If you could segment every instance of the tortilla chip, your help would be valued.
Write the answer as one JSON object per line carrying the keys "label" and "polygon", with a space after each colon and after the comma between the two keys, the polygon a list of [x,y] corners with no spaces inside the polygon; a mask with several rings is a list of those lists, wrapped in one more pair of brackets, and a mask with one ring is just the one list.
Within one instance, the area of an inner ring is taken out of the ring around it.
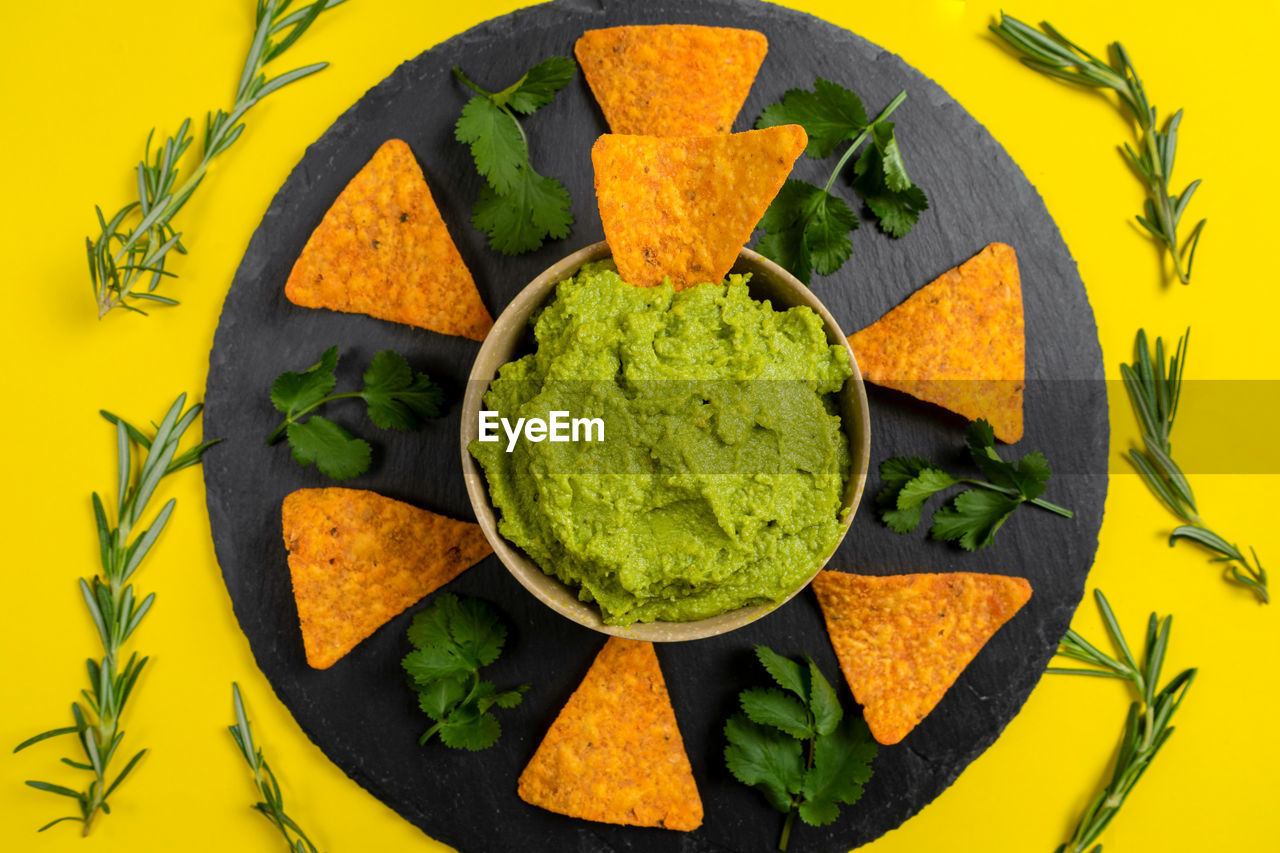
{"label": "tortilla chip", "polygon": [[290,274],[284,290],[289,301],[302,306],[363,314],[479,341],[484,339],[493,322],[434,202],[422,172],[407,144],[395,138],[384,143],[341,193],[308,240]]}
{"label": "tortilla chip", "polygon": [[869,728],[877,741],[888,746],[900,742],[933,708],[994,633],[1030,599],[1032,589],[1026,579],[974,573],[920,574],[878,577],[823,571],[812,581],[837,658],[855,699],[862,705]]}
{"label": "tortilla chip", "polygon": [[763,34],[752,30],[685,25],[653,26],[627,26],[586,31],[574,46],[576,57],[613,133],[664,136],[690,136],[728,133],[747,96],[769,46]]}
{"label": "tortilla chip", "polygon": [[518,794],[525,802],[560,814],[600,822],[691,831],[702,824],[703,808],[653,644],[613,637],[603,647],[577,690],[572,694],[518,780]]}
{"label": "tortilla chip", "polygon": [[992,243],[965,263],[941,275],[870,326],[848,337],[865,379],[947,408],[972,420],[984,418],[990,422],[998,439],[1013,444],[1023,435],[1023,392],[1025,385],[1025,341],[1021,285],[1015,250],[1006,244]]}
{"label": "tortilla chip", "polygon": [[284,539],[308,665],[325,670],[389,620],[493,552],[477,524],[456,521],[368,491],[340,488],[298,489],[284,498],[282,509]]}
{"label": "tortilla chip", "polygon": [[669,138],[642,136],[602,135],[592,148],[596,190],[604,232],[621,276],[632,285],[653,286],[668,276],[677,289],[708,281],[718,283],[724,278],[808,142],[806,133],[796,124],[730,135]]}

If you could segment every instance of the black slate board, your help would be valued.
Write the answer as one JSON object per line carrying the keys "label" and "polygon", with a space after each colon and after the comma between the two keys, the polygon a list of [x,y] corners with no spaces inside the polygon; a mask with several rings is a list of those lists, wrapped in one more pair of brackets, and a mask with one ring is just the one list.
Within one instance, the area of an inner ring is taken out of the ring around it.
{"label": "black slate board", "polygon": [[[467,219],[480,185],[465,148],[452,139],[452,126],[467,95],[448,72],[457,63],[484,86],[502,87],[547,54],[568,54],[583,29],[630,23],[694,23],[756,28],[769,36],[770,51],[736,125],[742,131],[789,87],[809,87],[817,74],[853,86],[875,111],[905,87],[910,98],[894,116],[910,172],[933,204],[909,237],[890,241],[867,220],[854,237],[854,259],[833,277],[815,280],[814,289],[846,331],[867,325],[932,278],[997,239],[1016,247],[1023,279],[1028,349],[1027,430],[1016,451],[1045,450],[1056,468],[1048,498],[1077,510],[1074,522],[1027,509],[1005,525],[996,547],[970,555],[918,535],[896,536],[877,522],[866,499],[831,566],[868,573],[967,570],[1026,576],[1036,590],[1030,604],[998,633],[928,718],[900,745],[882,749],[865,797],[828,828],[796,827],[794,849],[842,851],[874,839],[919,811],[990,745],[1026,700],[1077,606],[1095,552],[1105,494],[1108,430],[1101,358],[1093,316],[1073,261],[1036,191],[996,141],[938,86],[879,47],[810,16],[746,0],[635,2],[562,0],[487,22],[408,61],[341,116],[307,152],[272,202],[247,249],[226,300],[210,359],[204,430],[225,442],[204,463],[215,548],[236,613],[258,663],[304,730],[344,772],[433,837],[465,850],[764,851],[773,849],[782,820],[757,793],[736,783],[723,768],[721,727],[741,687],[762,682],[750,647],[763,642],[785,654],[811,653],[831,677],[838,671],[811,592],[755,624],[724,637],[658,648],[706,812],[704,827],[692,834],[591,824],[544,812],[517,799],[514,781],[604,640],[538,604],[491,556],[449,586],[450,591],[486,598],[504,611],[512,628],[507,652],[491,672],[497,684],[533,683],[524,705],[504,714],[501,744],[478,755],[415,745],[425,723],[398,668],[413,607],[325,672],[305,665],[280,530],[279,502],[295,488],[327,484],[315,470],[296,466],[285,447],[262,444],[278,419],[265,393],[277,372],[309,365],[329,343],[342,343],[341,387],[353,386],[373,352],[393,347],[444,383],[457,402],[478,345],[360,316],[298,308],[284,300],[283,283],[304,242],[342,187],[387,137],[410,143],[482,295],[495,316],[522,286],[557,259],[603,237],[593,195],[589,148],[606,124],[581,76],[526,123],[538,169],[563,181],[575,202],[572,236],[514,260],[491,253]],[[373,429],[356,405],[330,407],[337,420],[375,442],[374,468],[351,484],[459,518],[473,518],[460,477],[458,403],[422,433],[400,434]],[[871,387],[873,466],[891,454],[920,454],[962,467],[963,419],[896,393]],[[831,163],[801,158],[796,176],[821,181]]]}

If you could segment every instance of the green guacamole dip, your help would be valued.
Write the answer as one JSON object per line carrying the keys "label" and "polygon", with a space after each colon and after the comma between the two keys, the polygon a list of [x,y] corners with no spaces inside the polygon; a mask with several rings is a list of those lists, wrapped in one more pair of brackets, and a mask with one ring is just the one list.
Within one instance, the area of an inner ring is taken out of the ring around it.
{"label": "green guacamole dip", "polygon": [[609,261],[588,265],[557,287],[554,300],[533,320],[537,351],[503,366],[484,397],[484,407],[515,423],[520,417],[550,420],[553,410],[604,421],[604,441],[535,442],[522,435],[510,453],[503,430],[498,441],[472,443],[468,449],[484,469],[502,535],[523,549],[543,570],[578,589],[581,600],[597,602],[606,624],[697,620],[748,605],[781,601],[794,591],[833,549],[845,525],[841,505],[851,463],[834,396],[851,374],[846,350],[828,344],[820,317],[805,306],[779,311],[748,296],[747,276],[731,275],[724,284],[704,284],[676,293],[669,284],[646,289],[625,284]]}

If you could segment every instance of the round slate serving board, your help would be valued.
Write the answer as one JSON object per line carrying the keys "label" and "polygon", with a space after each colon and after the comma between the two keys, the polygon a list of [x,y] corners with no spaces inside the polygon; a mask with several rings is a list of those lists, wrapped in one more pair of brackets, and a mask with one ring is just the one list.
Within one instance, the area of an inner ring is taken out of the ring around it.
{"label": "round slate serving board", "polygon": [[[411,145],[454,238],[494,316],[522,286],[560,257],[603,237],[593,193],[589,149],[606,125],[581,75],[526,123],[535,167],[565,183],[576,219],[571,237],[515,259],[494,254],[467,221],[481,182],[451,128],[468,95],[448,71],[457,63],[482,85],[500,89],[549,54],[569,55],[583,29],[634,23],[692,23],[754,28],[767,34],[770,50],[735,128],[742,131],[789,87],[810,87],[817,75],[850,85],[875,112],[903,88],[909,98],[894,116],[908,169],[932,204],[908,237],[891,241],[867,219],[854,235],[854,258],[834,276],[816,279],[813,288],[846,331],[871,323],[918,288],[996,239],[1016,247],[1023,280],[1027,344],[1026,435],[1011,454],[1043,449],[1056,469],[1047,497],[1077,511],[1074,522],[1028,508],[1001,530],[996,547],[970,555],[918,533],[899,537],[877,522],[870,505],[877,477],[831,567],[873,574],[964,570],[1025,576],[1035,588],[1030,604],[996,635],[927,719],[901,745],[882,748],[864,797],[829,827],[796,826],[796,849],[844,851],[893,829],[934,798],[999,735],[1034,687],[1078,603],[1096,548],[1105,494],[1108,433],[1101,357],[1093,316],[1075,266],[1038,194],[996,141],[938,86],[874,44],[806,15],[746,0],[636,2],[561,0],[485,23],[406,62],[338,119],[294,168],[254,233],[224,306],[210,359],[204,432],[223,441],[204,464],[215,550],[238,618],[261,668],[306,733],[352,778],[433,837],[466,851],[765,851],[773,849],[782,821],[757,792],[735,782],[723,767],[721,728],[741,688],[765,682],[750,648],[761,642],[788,656],[809,652],[835,681],[851,708],[812,593],[806,592],[766,618],[727,636],[657,648],[706,811],[704,826],[691,834],[593,824],[541,811],[517,799],[514,781],[606,638],[570,623],[536,601],[491,556],[452,583],[449,591],[485,598],[503,611],[511,628],[506,653],[486,674],[500,686],[533,684],[521,707],[501,714],[504,735],[496,747],[475,754],[415,744],[427,724],[400,669],[412,607],[325,672],[310,670],[304,659],[281,534],[280,501],[295,488],[329,484],[315,469],[298,467],[285,447],[263,443],[278,420],[266,393],[278,372],[309,366],[330,343],[342,345],[339,388],[354,387],[373,353],[393,347],[444,385],[453,407],[419,434],[379,431],[352,402],[331,405],[325,412],[375,446],[373,469],[349,483],[460,519],[472,519],[458,463],[459,401],[478,344],[359,316],[299,308],[286,301],[282,286],[304,242],[339,192],[384,140],[399,136]],[[965,471],[962,418],[870,385],[873,465],[893,454],[924,455]],[[801,158],[795,176],[820,182],[833,164]]]}

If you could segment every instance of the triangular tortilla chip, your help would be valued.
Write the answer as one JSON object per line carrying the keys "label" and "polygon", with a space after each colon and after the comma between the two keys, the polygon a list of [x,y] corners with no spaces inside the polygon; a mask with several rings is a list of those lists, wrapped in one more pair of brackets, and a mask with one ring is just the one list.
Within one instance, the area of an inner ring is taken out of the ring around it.
{"label": "triangular tortilla chip", "polygon": [[572,694],[518,780],[518,793],[523,801],[550,811],[592,821],[690,831],[702,824],[703,808],[653,644],[614,637],[605,644],[576,691]]}
{"label": "triangular tortilla chip", "polygon": [[794,162],[808,143],[804,129],[796,125],[787,125],[732,135],[665,138],[650,136],[602,135],[592,148],[596,191],[604,232],[621,276],[635,286],[653,286],[668,276],[678,290],[702,282],[719,283],[729,271],[761,217],[785,181]]}
{"label": "triangular tortilla chip", "polygon": [[365,314],[442,333],[483,340],[493,322],[434,202],[422,172],[406,142],[396,139],[386,141],[340,194],[308,240],[285,285],[288,300],[302,306]]}
{"label": "triangular tortilla chip", "polygon": [[870,326],[848,337],[864,379],[944,407],[972,420],[986,418],[999,439],[1012,444],[1023,435],[1023,392],[1025,384],[1025,342],[1022,295],[1016,254],[1008,244],[992,243],[965,263],[939,276]]}
{"label": "triangular tortilla chip", "polygon": [[767,52],[767,38],[760,32],[739,29],[685,25],[627,26],[586,31],[575,44],[575,55],[613,133],[664,136],[691,136],[729,133]]}
{"label": "triangular tortilla chip", "polygon": [[973,573],[921,574],[878,577],[823,571],[812,581],[837,658],[855,699],[862,705],[869,728],[878,742],[888,745],[900,742],[933,708],[994,633],[1030,599],[1032,589],[1026,579]]}
{"label": "triangular tortilla chip", "polygon": [[326,669],[379,627],[492,552],[478,525],[450,519],[368,491],[340,488],[296,490],[285,498],[282,508],[283,533],[308,665],[318,669]]}

